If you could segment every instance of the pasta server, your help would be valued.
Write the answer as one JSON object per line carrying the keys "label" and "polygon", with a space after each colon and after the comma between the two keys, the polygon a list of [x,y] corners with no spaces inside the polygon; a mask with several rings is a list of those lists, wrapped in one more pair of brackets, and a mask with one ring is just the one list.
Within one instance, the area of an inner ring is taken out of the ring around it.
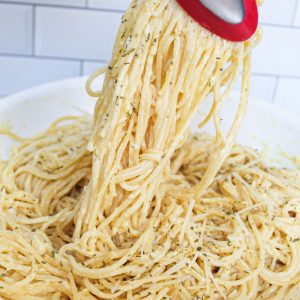
{"label": "pasta server", "polygon": [[240,42],[247,40],[255,33],[258,25],[258,10],[256,0],[176,0],[183,9],[196,21],[202,26],[211,32],[229,41]]}

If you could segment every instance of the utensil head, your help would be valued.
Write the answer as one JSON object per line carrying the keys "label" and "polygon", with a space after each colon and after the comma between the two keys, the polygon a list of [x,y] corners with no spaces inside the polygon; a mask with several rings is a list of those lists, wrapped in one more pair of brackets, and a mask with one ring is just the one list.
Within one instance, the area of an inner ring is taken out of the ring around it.
{"label": "utensil head", "polygon": [[247,40],[255,33],[258,25],[258,12],[256,0],[176,0],[183,9],[196,21],[202,26],[211,32],[229,41],[240,42]]}

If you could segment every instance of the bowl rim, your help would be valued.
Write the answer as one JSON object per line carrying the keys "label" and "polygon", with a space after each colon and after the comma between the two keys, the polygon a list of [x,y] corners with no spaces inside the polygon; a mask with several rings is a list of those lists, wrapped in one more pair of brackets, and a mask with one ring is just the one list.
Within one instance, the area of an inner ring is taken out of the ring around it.
{"label": "bowl rim", "polygon": [[[88,76],[78,76],[46,83],[28,88],[24,90],[12,94],[0,99],[0,112],[12,106],[22,103],[30,98],[35,98],[39,96],[44,96],[52,93],[69,89],[74,86],[80,85],[84,86]],[[300,123],[297,117],[291,113],[276,105],[275,104],[261,98],[255,97],[250,95],[249,102],[252,105],[265,111],[269,111],[277,118],[285,121],[295,128],[300,131]],[[240,94],[238,90],[233,90],[228,98],[231,99],[238,99]]]}

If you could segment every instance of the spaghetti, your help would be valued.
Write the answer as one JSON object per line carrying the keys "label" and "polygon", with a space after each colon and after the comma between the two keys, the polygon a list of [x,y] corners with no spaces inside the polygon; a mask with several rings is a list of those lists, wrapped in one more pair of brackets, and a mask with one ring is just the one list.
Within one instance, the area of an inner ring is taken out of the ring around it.
{"label": "spaghetti", "polygon": [[[57,120],[47,131],[32,138],[23,140],[8,162],[1,162],[0,233],[0,296],[4,299],[226,299],[297,299],[300,291],[300,173],[267,167],[256,152],[251,149],[233,144],[246,110],[250,77],[250,52],[260,39],[260,32],[244,44],[225,41],[202,28],[183,12],[174,0],[133,1],[123,17],[102,91],[92,91],[93,80],[104,70],[100,70],[87,81],[87,91],[98,99],[93,120],[68,117]],[[219,107],[229,92],[243,64],[243,80],[240,104],[231,128],[225,137],[221,129]],[[213,118],[216,130],[215,138],[204,135],[193,136],[188,132],[189,123],[208,94],[213,94],[213,103],[210,112],[200,125]]]}

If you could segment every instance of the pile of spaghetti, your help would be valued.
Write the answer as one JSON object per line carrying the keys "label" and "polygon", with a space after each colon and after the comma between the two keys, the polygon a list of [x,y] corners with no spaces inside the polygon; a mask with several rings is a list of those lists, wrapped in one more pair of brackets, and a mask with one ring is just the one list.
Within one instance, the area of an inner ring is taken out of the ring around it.
{"label": "pile of spaghetti", "polygon": [[[183,12],[174,0],[134,0],[123,17],[102,90],[93,92],[91,85],[102,70],[93,75],[86,84],[88,92],[98,98],[93,121],[88,117],[66,117],[58,120],[46,131],[32,138],[22,139],[8,132],[11,137],[19,140],[19,145],[13,151],[9,160],[0,162],[0,298],[29,300],[44,299],[239,299],[300,299],[300,172],[269,168],[254,150],[234,143],[247,106],[250,76],[250,52],[260,39],[260,32],[244,43],[233,43],[225,41],[202,28]],[[235,81],[242,65],[243,75],[240,105],[228,134],[222,132],[219,108]],[[189,124],[208,94],[214,95],[211,111],[200,123],[200,127],[212,118],[216,129],[215,137],[189,134]]]}

